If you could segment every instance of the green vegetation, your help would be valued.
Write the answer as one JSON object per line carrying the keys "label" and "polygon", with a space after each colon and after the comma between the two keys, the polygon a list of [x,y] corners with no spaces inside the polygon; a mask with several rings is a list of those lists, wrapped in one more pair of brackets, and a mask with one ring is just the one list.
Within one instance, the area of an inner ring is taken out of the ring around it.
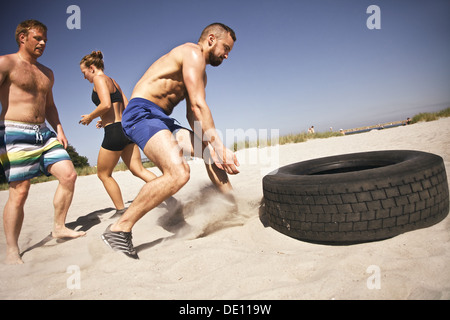
{"label": "green vegetation", "polygon": [[[291,143],[299,143],[304,142],[310,139],[320,139],[338,136],[342,136],[342,133],[336,132],[326,131],[328,132],[306,133],[304,132],[296,134],[290,134],[283,136],[279,137],[279,139],[275,143],[281,145]],[[234,143],[231,149],[234,151],[237,151],[243,149],[255,147],[264,147],[272,145],[272,141],[261,140],[259,141],[249,141]]]}
{"label": "green vegetation", "polygon": [[66,150],[68,153],[72,161],[75,168],[81,168],[90,166],[87,157],[79,155],[74,147],[69,144]]}
{"label": "green vegetation", "polygon": [[437,120],[440,118],[450,117],[450,107],[445,109],[438,112],[430,113],[420,113],[414,116],[411,120],[411,124],[412,124],[424,121],[427,122]]}

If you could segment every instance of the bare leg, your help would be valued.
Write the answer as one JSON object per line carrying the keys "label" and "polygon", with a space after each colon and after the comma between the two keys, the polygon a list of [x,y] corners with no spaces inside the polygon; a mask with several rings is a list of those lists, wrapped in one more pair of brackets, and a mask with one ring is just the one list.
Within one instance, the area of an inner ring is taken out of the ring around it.
{"label": "bare leg", "polygon": [[142,218],[145,214],[171,196],[177,192],[189,179],[189,167],[182,156],[180,148],[174,139],[171,132],[167,130],[162,130],[155,134],[147,143],[144,149],[145,155],[155,163],[162,172],[162,176],[156,178],[145,184],[131,205],[119,220],[111,226],[110,230],[114,232],[119,231],[130,232],[137,221]]}
{"label": "bare leg", "polygon": [[48,171],[59,180],[59,184],[55,193],[53,204],[55,209],[54,216],[54,224],[52,234],[53,238],[75,238],[86,235],[86,232],[77,232],[66,227],[65,222],[68,211],[73,198],[75,183],[77,176],[73,166],[72,162],[68,160],[64,160],[49,166]]}
{"label": "bare leg", "polygon": [[4,208],[3,220],[6,240],[7,249],[5,263],[8,264],[23,264],[20,254],[18,243],[20,233],[24,218],[24,205],[27,198],[30,186],[30,182],[28,179],[27,181],[11,182],[9,189],[9,197]]}
{"label": "bare leg", "polygon": [[[213,183],[222,193],[227,194],[233,190],[227,174],[224,170],[219,169],[214,163],[210,155],[210,150],[208,145],[203,143],[194,133],[185,129],[181,129],[176,132],[175,135],[177,141],[181,148],[182,148],[185,155],[191,155],[200,158],[204,159],[205,164],[208,175],[210,179]],[[202,146],[199,148],[194,148],[194,146]],[[201,154],[195,154],[201,150]]]}
{"label": "bare leg", "polygon": [[144,181],[148,182],[156,178],[157,176],[148,170],[143,167],[140,154],[139,147],[135,144],[130,144],[123,150],[121,155],[122,159],[126,165],[130,170],[134,176],[138,177]]}
{"label": "bare leg", "polygon": [[120,151],[111,151],[100,147],[97,164],[97,176],[102,182],[116,209],[120,210],[124,209],[124,204],[120,188],[115,180],[112,175],[114,168],[117,164],[119,159],[122,152]]}

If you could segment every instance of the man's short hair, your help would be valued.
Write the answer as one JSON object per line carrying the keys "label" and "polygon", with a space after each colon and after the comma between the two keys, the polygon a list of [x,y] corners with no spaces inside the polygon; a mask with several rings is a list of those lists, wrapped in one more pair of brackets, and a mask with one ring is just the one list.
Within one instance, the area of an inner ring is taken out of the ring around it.
{"label": "man's short hair", "polygon": [[220,23],[213,23],[209,25],[203,30],[201,35],[199,39],[199,42],[203,41],[209,34],[213,34],[219,37],[223,34],[226,33],[230,34],[231,38],[235,41],[236,41],[236,36],[234,31],[229,27],[224,24]]}
{"label": "man's short hair", "polygon": [[35,29],[40,30],[44,32],[47,32],[47,27],[42,23],[36,20],[30,19],[31,20],[26,20],[21,22],[17,27],[15,33],[15,38],[18,45],[20,46],[20,42],[19,37],[22,32],[26,37],[28,34],[29,30],[34,28]]}

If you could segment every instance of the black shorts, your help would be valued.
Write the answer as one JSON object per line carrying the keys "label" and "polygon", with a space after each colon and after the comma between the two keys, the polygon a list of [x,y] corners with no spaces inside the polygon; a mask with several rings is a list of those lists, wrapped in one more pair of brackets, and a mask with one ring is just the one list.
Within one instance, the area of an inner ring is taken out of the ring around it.
{"label": "black shorts", "polygon": [[105,149],[112,151],[121,151],[128,145],[134,143],[124,134],[121,122],[116,122],[109,125],[104,128],[104,138],[101,146]]}

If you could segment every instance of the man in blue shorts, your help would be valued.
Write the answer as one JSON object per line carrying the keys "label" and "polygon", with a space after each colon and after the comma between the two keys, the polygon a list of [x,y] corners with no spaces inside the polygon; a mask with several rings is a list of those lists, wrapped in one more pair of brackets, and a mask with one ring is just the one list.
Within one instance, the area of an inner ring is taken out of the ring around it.
{"label": "man in blue shorts", "polygon": [[[218,66],[227,58],[236,40],[235,32],[224,24],[214,23],[204,29],[197,44],[186,43],[175,48],[152,64],[136,85],[129,103],[123,114],[122,123],[125,132],[129,138],[139,145],[149,159],[155,163],[162,172],[161,176],[147,183],[121,218],[106,229],[101,238],[114,250],[120,251],[133,258],[138,258],[131,240],[131,231],[136,222],[152,209],[177,192],[190,179],[190,168],[182,155],[191,155],[204,158],[203,155],[207,153],[211,155],[210,160],[205,159],[207,172],[214,185],[225,194],[233,191],[227,174],[237,174],[239,164],[234,153],[225,147],[216,130],[212,116],[205,99],[206,65]],[[169,116],[177,104],[186,99],[187,119],[194,132],[181,127]]]}
{"label": "man in blue shorts", "polygon": [[[9,183],[9,197],[5,205],[3,217],[7,248],[6,257],[6,264],[23,264],[18,244],[18,240],[24,217],[24,206],[30,186],[30,179],[43,173],[53,175],[60,181],[54,197],[54,221],[52,236],[56,238],[75,238],[86,234],[66,228],[65,223],[66,216],[73,197],[75,181],[77,176],[69,156],[65,149],[68,143],[61,125],[56,107],[53,99],[52,90],[54,79],[52,71],[36,61],[43,54],[47,40],[46,26],[35,20],[26,20],[18,25],[16,32],[16,39],[19,49],[17,53],[8,55],[0,56],[0,100],[2,107],[2,111],[0,115],[0,163],[4,170]],[[45,120],[55,129],[56,134],[47,128]]]}

